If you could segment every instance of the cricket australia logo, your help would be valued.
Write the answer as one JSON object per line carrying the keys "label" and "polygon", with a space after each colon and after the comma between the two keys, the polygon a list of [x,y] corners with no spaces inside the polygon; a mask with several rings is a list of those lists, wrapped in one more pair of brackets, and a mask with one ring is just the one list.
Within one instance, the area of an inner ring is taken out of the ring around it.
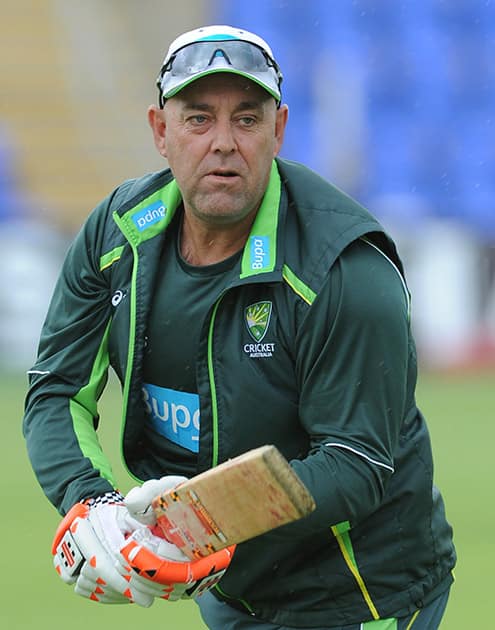
{"label": "cricket australia logo", "polygon": [[266,334],[270,321],[272,309],[272,303],[267,301],[265,302],[258,302],[247,307],[245,311],[245,319],[247,326],[249,332],[254,341],[259,342],[263,339]]}
{"label": "cricket australia logo", "polygon": [[255,343],[248,343],[243,345],[244,352],[252,358],[256,358],[271,357],[274,351],[275,343],[261,343],[267,333],[270,322],[272,311],[272,302],[268,301],[253,303],[245,309],[245,320],[248,331]]}

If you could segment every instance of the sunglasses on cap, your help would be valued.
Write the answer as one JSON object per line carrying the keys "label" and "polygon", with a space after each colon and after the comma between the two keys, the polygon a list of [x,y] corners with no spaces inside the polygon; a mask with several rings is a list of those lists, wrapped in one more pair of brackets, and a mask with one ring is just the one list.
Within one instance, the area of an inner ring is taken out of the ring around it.
{"label": "sunglasses on cap", "polygon": [[276,62],[263,49],[252,43],[242,40],[232,39],[223,41],[216,40],[200,41],[189,44],[181,48],[172,54],[166,59],[157,79],[157,84],[159,92],[159,104],[162,108],[166,100],[194,81],[204,76],[219,72],[229,72],[243,76],[262,86],[280,105],[281,95],[280,87],[282,80],[282,74]]}

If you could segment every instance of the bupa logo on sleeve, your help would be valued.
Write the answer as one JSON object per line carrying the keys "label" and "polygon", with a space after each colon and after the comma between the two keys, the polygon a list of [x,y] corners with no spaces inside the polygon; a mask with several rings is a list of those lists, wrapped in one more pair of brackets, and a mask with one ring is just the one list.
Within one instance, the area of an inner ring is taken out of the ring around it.
{"label": "bupa logo on sleeve", "polygon": [[165,217],[166,209],[162,200],[158,200],[133,215],[133,220],[138,230],[142,231],[153,225]]}
{"label": "bupa logo on sleeve", "polygon": [[268,267],[270,262],[270,240],[268,236],[251,236],[250,241],[250,266],[252,270],[262,270]]}

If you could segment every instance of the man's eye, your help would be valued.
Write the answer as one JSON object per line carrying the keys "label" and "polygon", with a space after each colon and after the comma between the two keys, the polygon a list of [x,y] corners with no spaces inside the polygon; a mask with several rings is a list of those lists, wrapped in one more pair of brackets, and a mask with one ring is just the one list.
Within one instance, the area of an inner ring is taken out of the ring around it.
{"label": "man's eye", "polygon": [[255,124],[256,120],[254,117],[250,116],[243,116],[242,118],[241,116],[240,122],[245,126],[251,126]]}
{"label": "man's eye", "polygon": [[197,115],[191,116],[190,121],[194,124],[203,124],[207,121],[207,117],[204,115],[199,114]]}

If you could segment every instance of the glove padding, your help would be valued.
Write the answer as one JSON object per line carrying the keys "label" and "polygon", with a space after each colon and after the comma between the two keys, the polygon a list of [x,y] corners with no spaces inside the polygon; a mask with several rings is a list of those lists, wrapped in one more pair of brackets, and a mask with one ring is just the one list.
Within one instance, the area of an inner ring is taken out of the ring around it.
{"label": "glove padding", "polygon": [[110,493],[104,497],[99,498],[90,503],[78,503],[70,510],[61,523],[55,536],[52,548],[55,568],[64,582],[75,585],[74,589],[77,594],[102,603],[135,603],[148,608],[153,602],[153,597],[142,591],[133,579],[133,574],[123,569],[123,564],[120,560],[120,548],[124,545],[126,538],[137,528],[143,528],[141,524],[130,516],[121,496],[116,493]]}
{"label": "glove padding", "polygon": [[74,591],[81,596],[100,603],[111,604],[125,604],[132,603],[131,599],[127,596],[117,591],[106,584],[103,584],[99,571],[95,569],[86,561],[82,567],[75,586]]}

